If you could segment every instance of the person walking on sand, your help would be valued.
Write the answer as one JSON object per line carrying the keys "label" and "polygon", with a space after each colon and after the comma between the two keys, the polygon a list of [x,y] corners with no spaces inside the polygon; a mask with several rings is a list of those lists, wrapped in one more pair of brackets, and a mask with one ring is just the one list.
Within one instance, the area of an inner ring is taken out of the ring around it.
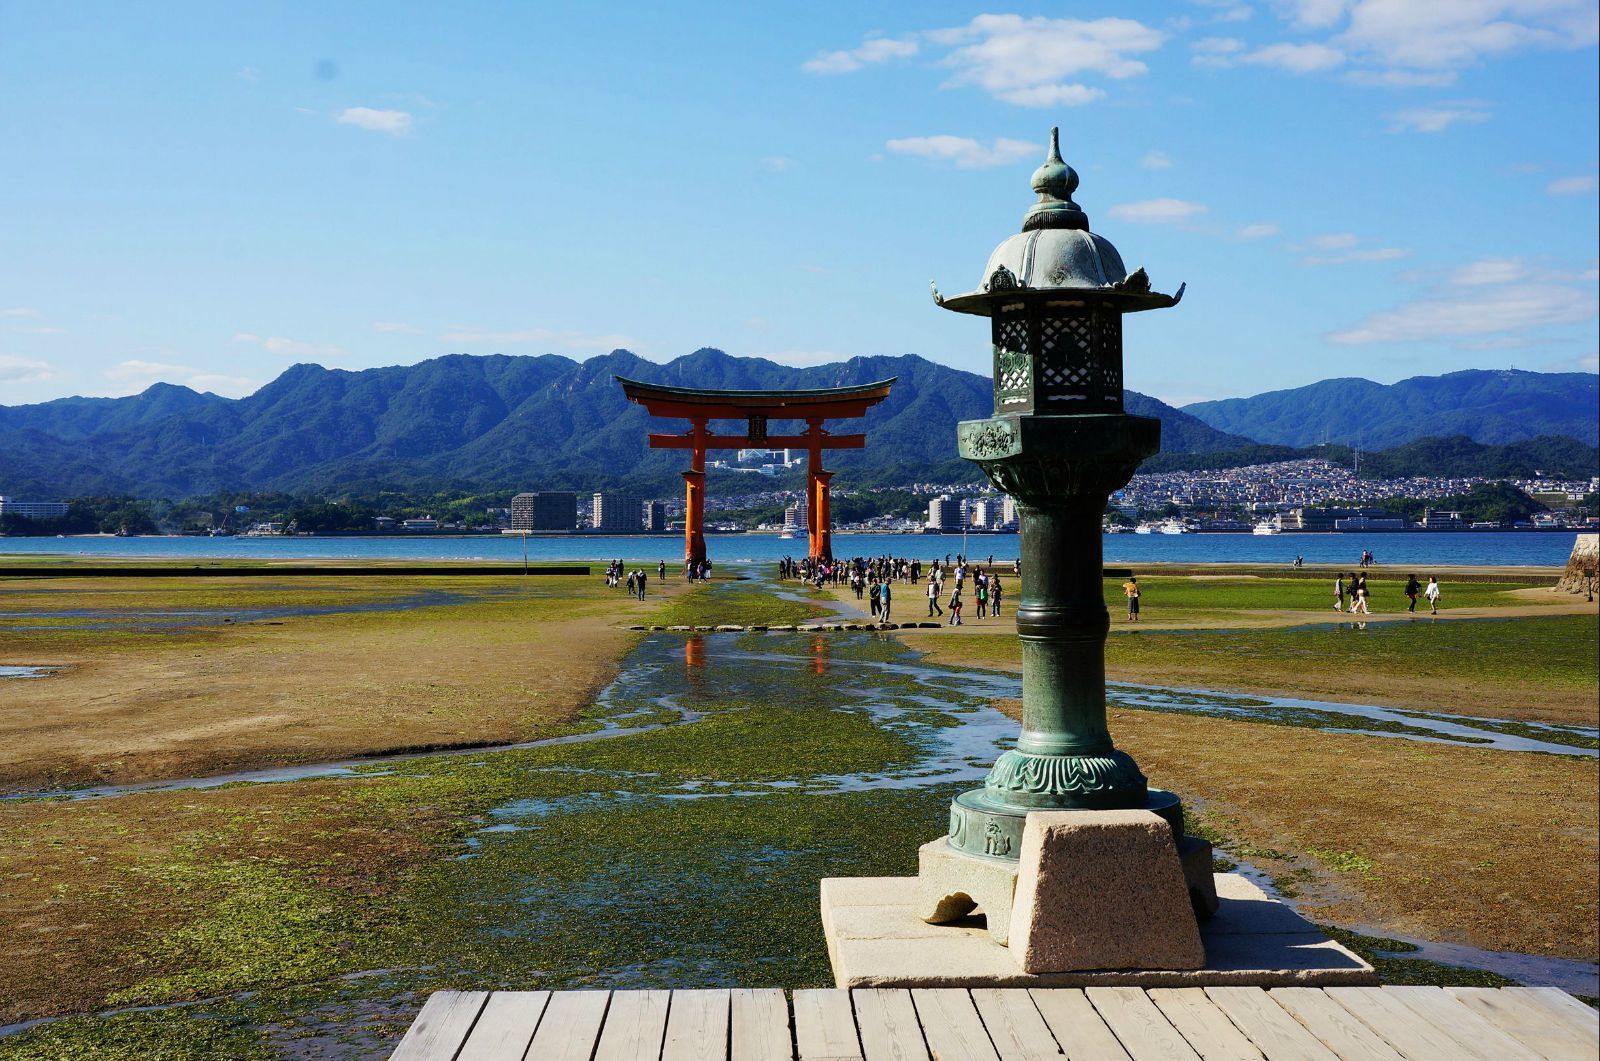
{"label": "person walking on sand", "polygon": [[870,616],[876,622],[880,611],[881,585],[874,576],[869,584],[868,593]]}
{"label": "person walking on sand", "polygon": [[1354,579],[1353,603],[1351,609],[1351,613],[1369,614],[1369,597],[1365,573],[1359,573]]}
{"label": "person walking on sand", "polygon": [[646,597],[647,572],[642,568],[637,571],[637,593],[639,601],[644,601]]}
{"label": "person walking on sand", "polygon": [[1136,576],[1130,576],[1129,580],[1123,584],[1123,591],[1127,600],[1127,621],[1139,621],[1140,607],[1140,590],[1137,583]]}
{"label": "person walking on sand", "polygon": [[962,612],[962,602],[959,589],[952,593],[949,603],[949,611],[950,617],[947,625],[952,626],[957,626],[962,625],[961,610]]}
{"label": "person walking on sand", "polygon": [[1415,575],[1411,573],[1408,577],[1404,590],[1405,595],[1408,599],[1408,606],[1407,611],[1413,613],[1415,612],[1421,585]]}
{"label": "person walking on sand", "polygon": [[1341,572],[1336,576],[1335,587],[1335,592],[1336,596],[1335,607],[1336,612],[1343,613],[1345,604],[1345,575]]}
{"label": "person walking on sand", "polygon": [[1441,592],[1439,584],[1434,576],[1430,576],[1428,585],[1424,591],[1424,595],[1430,605],[1430,614],[1434,615],[1438,615],[1438,605]]}
{"label": "person walking on sand", "polygon": [[880,587],[880,621],[887,624],[890,620],[892,597],[891,582],[885,580]]}
{"label": "person walking on sand", "polygon": [[991,615],[997,618],[1001,615],[1000,607],[1002,598],[1002,587],[998,575],[991,576],[989,592]]}
{"label": "person walking on sand", "polygon": [[664,559],[658,563],[658,579],[664,583],[666,576],[666,565]]}
{"label": "person walking on sand", "polygon": [[933,617],[937,616],[942,617],[944,613],[939,601],[939,587],[936,578],[930,574],[926,588],[926,593],[928,604],[928,616]]}
{"label": "person walking on sand", "polygon": [[986,617],[989,593],[987,579],[980,573],[976,578],[975,595],[977,605],[976,614],[980,619]]}

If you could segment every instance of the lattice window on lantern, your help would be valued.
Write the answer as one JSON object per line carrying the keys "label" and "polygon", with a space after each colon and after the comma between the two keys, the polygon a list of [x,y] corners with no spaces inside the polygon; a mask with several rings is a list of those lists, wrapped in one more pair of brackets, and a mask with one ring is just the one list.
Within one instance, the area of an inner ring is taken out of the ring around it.
{"label": "lattice window on lantern", "polygon": [[1032,371],[1028,355],[1027,318],[1023,312],[995,316],[992,327],[994,350],[994,375],[997,412],[1008,406],[1026,406],[1031,404]]}
{"label": "lattice window on lantern", "polygon": [[1109,409],[1120,410],[1123,406],[1122,353],[1122,315],[1114,312],[1106,312],[1098,315],[1099,329],[1099,349],[1101,402]]}
{"label": "lattice window on lantern", "polygon": [[1039,323],[1039,355],[1038,360],[1040,399],[1049,402],[1079,402],[1091,399],[1097,389],[1098,379],[1097,320],[1093,314],[1068,316],[1044,316]]}

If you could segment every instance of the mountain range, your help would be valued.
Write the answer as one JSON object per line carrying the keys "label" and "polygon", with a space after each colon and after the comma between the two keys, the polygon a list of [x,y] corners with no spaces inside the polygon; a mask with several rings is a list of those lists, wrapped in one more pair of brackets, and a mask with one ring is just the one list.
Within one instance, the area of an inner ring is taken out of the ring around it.
{"label": "mountain range", "polygon": [[[856,486],[972,480],[975,471],[954,454],[954,423],[992,413],[991,379],[911,355],[863,357],[804,369],[704,348],[663,366],[622,350],[580,362],[557,356],[444,356],[412,365],[348,371],[300,363],[248,397],[233,399],[162,383],[127,398],[66,398],[29,406],[0,406],[0,493],[47,497],[128,494],[147,497],[185,497],[226,491],[349,492],[381,490],[631,488],[657,493],[675,491],[685,455],[647,449],[647,433],[682,431],[681,422],[655,420],[624,399],[614,375],[673,385],[739,389],[810,388],[858,384],[898,377],[890,396],[865,417],[866,450],[838,452],[828,460]],[[1396,384],[1407,397],[1362,380],[1333,380],[1307,388],[1178,409],[1138,392],[1125,392],[1128,411],[1161,419],[1164,454],[1218,454],[1259,452],[1273,431],[1288,432],[1293,418],[1272,404],[1321,387],[1333,422],[1354,415],[1372,432],[1408,415],[1421,418],[1409,394],[1427,390],[1425,378]],[[1491,373],[1456,373],[1433,381],[1474,378],[1431,390],[1429,421],[1459,427],[1482,421],[1504,435],[1513,419],[1594,442],[1595,428],[1594,376],[1516,373],[1501,406],[1495,406]],[[1304,408],[1300,437],[1319,441],[1321,416]],[[1587,421],[1569,397],[1588,386]],[[1251,432],[1225,426],[1248,422]],[[1457,393],[1466,407],[1448,405]]]}
{"label": "mountain range", "polygon": [[1387,386],[1359,378],[1329,379],[1298,388],[1186,405],[1182,409],[1220,431],[1239,434],[1269,445],[1308,446],[1329,442],[1369,449],[1384,449],[1428,437],[1466,436],[1479,443],[1502,444],[1525,441],[1540,436],[1568,436],[1592,446],[1599,444],[1600,376],[1589,373],[1545,373],[1511,370],[1465,370],[1437,376],[1412,377]]}

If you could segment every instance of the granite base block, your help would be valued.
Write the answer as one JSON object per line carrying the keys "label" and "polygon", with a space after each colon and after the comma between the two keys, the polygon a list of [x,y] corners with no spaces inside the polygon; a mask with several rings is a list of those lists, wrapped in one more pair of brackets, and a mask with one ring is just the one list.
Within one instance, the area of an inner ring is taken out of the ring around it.
{"label": "granite base block", "polygon": [[1192,970],[1123,969],[1031,974],[1024,971],[1011,950],[993,941],[981,917],[970,917],[952,924],[930,925],[921,919],[916,878],[832,878],[821,881],[822,918],[835,980],[840,988],[891,987],[1072,987],[1105,986],[1169,987],[1200,986],[1371,986],[1379,982],[1372,967],[1318,930],[1286,904],[1273,899],[1240,874],[1216,874],[1217,914],[1199,927],[1206,954],[1206,966]]}
{"label": "granite base block", "polygon": [[1202,968],[1207,962],[1171,825],[1156,814],[1144,809],[1039,811],[1028,814],[1019,857],[1019,870],[1010,927],[1010,946],[1023,970],[1032,974],[1115,968],[1186,970]]}

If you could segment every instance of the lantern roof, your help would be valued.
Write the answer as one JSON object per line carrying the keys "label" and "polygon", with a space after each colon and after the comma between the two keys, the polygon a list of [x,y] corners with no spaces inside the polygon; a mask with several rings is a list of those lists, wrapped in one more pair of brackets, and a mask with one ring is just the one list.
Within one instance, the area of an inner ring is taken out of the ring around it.
{"label": "lantern roof", "polygon": [[1129,274],[1117,249],[1105,238],[1090,231],[1087,213],[1071,198],[1080,181],[1075,170],[1064,162],[1059,150],[1059,128],[1052,128],[1047,159],[1034,173],[1030,182],[1039,199],[1024,216],[1021,232],[1006,239],[989,255],[978,290],[946,299],[934,288],[934,300],[945,309],[988,316],[1001,303],[1044,301],[1098,302],[1126,312],[1173,306],[1182,298],[1183,285],[1174,296],[1154,292],[1142,267]]}

